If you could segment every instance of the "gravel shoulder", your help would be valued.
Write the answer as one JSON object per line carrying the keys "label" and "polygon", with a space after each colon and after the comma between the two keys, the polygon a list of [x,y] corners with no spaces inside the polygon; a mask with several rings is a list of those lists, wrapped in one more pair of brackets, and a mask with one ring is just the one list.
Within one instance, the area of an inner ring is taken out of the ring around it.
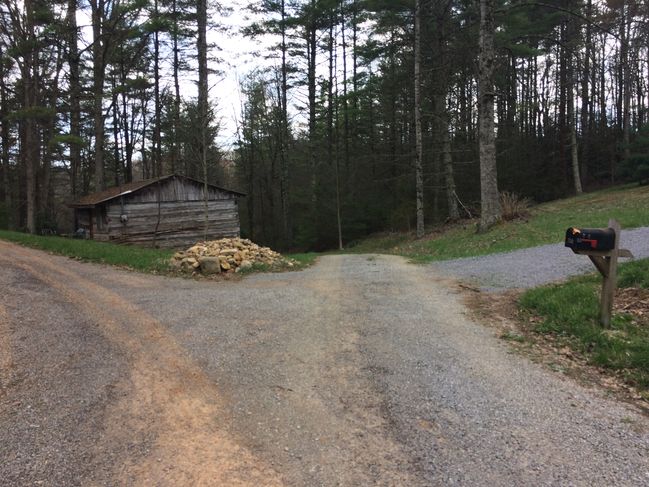
{"label": "gravel shoulder", "polygon": [[[518,288],[530,288],[568,278],[576,275],[594,272],[594,268],[587,256],[576,255],[562,244],[551,244],[537,247],[496,254],[451,260],[433,263],[429,266],[436,272],[469,282],[485,291],[495,292]],[[622,231],[620,247],[630,249],[636,258],[649,258],[649,227]]]}
{"label": "gravel shoulder", "polygon": [[428,267],[414,266],[395,256],[336,255],[321,258],[315,266],[299,273],[254,275],[237,282],[203,282],[142,275],[77,262],[0,242],[0,283],[7,291],[0,299],[0,380],[0,458],[0,475],[7,485],[176,485],[398,486],[471,485],[646,485],[649,481],[649,420],[629,405],[621,404],[515,355],[487,329],[471,321],[453,284]]}

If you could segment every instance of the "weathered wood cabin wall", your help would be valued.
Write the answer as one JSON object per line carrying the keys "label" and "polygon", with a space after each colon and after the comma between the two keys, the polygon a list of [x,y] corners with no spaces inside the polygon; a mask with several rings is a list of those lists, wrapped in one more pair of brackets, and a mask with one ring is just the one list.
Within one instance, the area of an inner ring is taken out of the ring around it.
{"label": "weathered wood cabin wall", "polygon": [[[129,202],[134,203],[157,203],[158,199],[165,202],[171,202],[190,201],[203,203],[204,199],[204,186],[199,182],[184,178],[178,177],[172,177],[152,184],[136,191],[122,196],[124,198],[128,198]],[[208,185],[208,200],[213,200],[234,199],[233,193]]]}
{"label": "weathered wood cabin wall", "polygon": [[[95,240],[169,248],[179,248],[186,247],[205,238],[205,209],[203,187],[199,182],[178,178],[171,178],[158,182],[132,193],[124,194],[92,209],[92,226],[91,235]],[[208,187],[208,239],[240,236],[240,226],[236,194],[213,187]]]}

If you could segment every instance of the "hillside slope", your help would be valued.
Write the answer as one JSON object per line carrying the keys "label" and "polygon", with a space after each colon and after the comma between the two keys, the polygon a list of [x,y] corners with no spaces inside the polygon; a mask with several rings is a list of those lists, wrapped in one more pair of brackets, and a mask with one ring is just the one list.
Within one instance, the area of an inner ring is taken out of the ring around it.
{"label": "hillside slope", "polygon": [[466,220],[457,224],[444,226],[431,232],[422,239],[415,239],[413,234],[401,233],[382,234],[370,237],[350,247],[348,251],[363,253],[388,253],[407,256],[416,261],[425,262],[489,254],[525,248],[562,241],[566,228],[571,226],[588,227],[606,227],[609,218],[614,218],[621,222],[622,228],[632,228],[649,226],[649,186],[634,186],[612,188],[579,196],[546,203],[532,207],[525,218],[501,223],[485,234],[476,234],[476,221]]}

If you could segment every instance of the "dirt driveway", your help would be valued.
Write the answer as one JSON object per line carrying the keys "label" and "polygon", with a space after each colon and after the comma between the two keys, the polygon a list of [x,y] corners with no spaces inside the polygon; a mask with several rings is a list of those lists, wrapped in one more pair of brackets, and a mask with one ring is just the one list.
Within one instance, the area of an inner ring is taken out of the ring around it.
{"label": "dirt driveway", "polygon": [[135,274],[101,266],[85,264],[0,242],[0,477],[2,485],[163,485],[268,486],[595,485],[649,485],[649,420],[626,405],[619,404],[511,353],[489,330],[468,320],[453,285],[427,270],[388,256],[329,256],[304,272],[251,276],[239,282],[200,282]]}

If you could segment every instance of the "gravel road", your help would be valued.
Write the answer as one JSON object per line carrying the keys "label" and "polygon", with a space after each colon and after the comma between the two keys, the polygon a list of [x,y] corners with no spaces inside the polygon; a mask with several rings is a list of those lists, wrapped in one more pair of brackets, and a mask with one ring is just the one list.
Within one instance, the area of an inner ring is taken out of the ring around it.
{"label": "gravel road", "polygon": [[85,264],[0,242],[0,445],[0,478],[6,486],[22,485],[409,486],[483,485],[488,486],[649,486],[649,419],[628,405],[621,404],[514,354],[486,328],[470,321],[453,286],[429,268],[410,265],[399,257],[346,255],[324,257],[311,269],[295,273],[257,275],[233,282],[201,282],[135,274],[101,266]]}
{"label": "gravel road", "polygon": [[[572,276],[596,271],[587,256],[576,255],[562,244],[551,244],[537,247],[496,254],[437,262],[430,265],[433,271],[467,281],[487,291],[495,292],[516,288],[529,288],[565,279]],[[620,247],[630,249],[636,258],[649,258],[649,227],[622,231]],[[620,261],[625,262],[627,258]]]}

